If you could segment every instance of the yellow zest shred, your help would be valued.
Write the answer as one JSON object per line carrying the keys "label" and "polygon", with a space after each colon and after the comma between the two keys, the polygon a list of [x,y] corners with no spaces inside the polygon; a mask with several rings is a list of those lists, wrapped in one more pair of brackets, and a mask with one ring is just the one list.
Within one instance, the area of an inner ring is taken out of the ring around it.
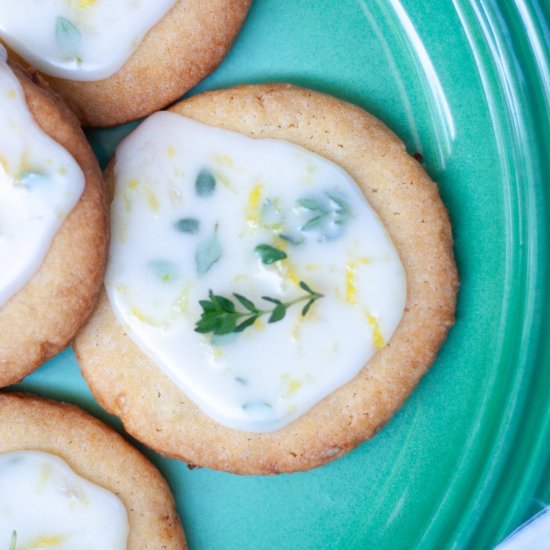
{"label": "yellow zest shred", "polygon": [[131,308],[131,314],[135,316],[138,320],[142,321],[142,322],[155,327],[159,327],[163,326],[163,324],[153,319],[145,314],[138,308],[134,306],[134,307]]}
{"label": "yellow zest shred", "polygon": [[282,251],[285,251],[288,247],[288,241],[285,240],[276,235],[273,239],[273,246],[278,249]]}
{"label": "yellow zest shred", "polygon": [[20,549],[23,550],[37,550],[45,548],[49,548],[54,547],[60,545],[63,541],[65,537],[58,535],[54,535],[52,536],[45,536],[39,537],[33,541],[29,544]]}
{"label": "yellow zest shred", "polygon": [[346,264],[346,301],[350,304],[354,305],[357,304],[357,295],[356,274],[357,272],[355,267],[351,264]]}
{"label": "yellow zest shred", "polygon": [[380,350],[384,345],[384,339],[382,334],[380,325],[376,317],[372,315],[368,315],[367,319],[369,324],[372,328],[372,340],[374,345],[377,350]]}
{"label": "yellow zest shred", "polygon": [[78,8],[83,9],[87,9],[94,5],[96,1],[97,0],[78,0]]}
{"label": "yellow zest shred", "polygon": [[298,287],[301,280],[296,273],[291,263],[286,259],[285,260],[279,261],[274,264],[277,270],[282,277],[289,279]]}
{"label": "yellow zest shred", "polygon": [[249,195],[247,207],[247,220],[249,224],[253,227],[258,226],[260,214],[259,209],[260,201],[263,188],[263,184],[258,184],[254,186]]}
{"label": "yellow zest shred", "polygon": [[356,280],[357,270],[358,266],[363,265],[367,265],[370,261],[366,258],[359,258],[359,259],[351,261],[346,265],[346,300],[349,304],[354,305],[358,303],[357,296],[357,285]]}
{"label": "yellow zest shred", "polygon": [[231,184],[231,180],[224,174],[220,172],[216,172],[215,175],[216,181],[222,184],[223,186],[232,191],[235,192],[234,188]]}
{"label": "yellow zest shred", "polygon": [[214,158],[215,162],[219,164],[230,168],[234,166],[234,162],[232,158],[229,155],[225,154],[219,154],[221,155],[216,155]]}
{"label": "yellow zest shred", "polygon": [[294,395],[302,386],[302,382],[292,377],[288,374],[284,374],[282,377],[282,381],[284,385],[284,391],[287,396]]}
{"label": "yellow zest shred", "polygon": [[153,213],[157,213],[160,209],[160,204],[156,195],[151,188],[147,187],[146,191],[146,195],[147,201],[151,210]]}

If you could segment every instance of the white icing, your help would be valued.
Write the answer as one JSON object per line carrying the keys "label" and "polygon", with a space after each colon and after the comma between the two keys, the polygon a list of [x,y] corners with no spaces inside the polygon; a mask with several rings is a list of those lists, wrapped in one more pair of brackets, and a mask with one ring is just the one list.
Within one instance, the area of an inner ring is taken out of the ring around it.
{"label": "white icing", "polygon": [[177,0],[16,0],[0,0],[0,37],[15,51],[31,64],[46,74],[66,79],[86,81],[95,81],[104,79],[116,73],[130,57],[150,29],[170,10]]}
{"label": "white icing", "polygon": [[56,233],[68,214],[78,201],[84,188],[84,176],[79,166],[66,150],[42,131],[35,122],[26,105],[24,94],[17,79],[5,62],[0,60],[0,270],[0,307],[27,283],[40,266]]}
{"label": "white icing", "polygon": [[[163,111],[152,116],[118,146],[115,165],[116,193],[112,208],[112,240],[106,286],[114,312],[136,343],[204,412],[223,425],[247,431],[270,431],[288,424],[341,385],[352,379],[371,357],[390,338],[403,313],[406,296],[405,272],[388,234],[351,177],[337,165],[298,146],[280,140],[252,139],[231,131],[215,128]],[[231,294],[241,293],[265,310],[274,306],[260,298],[267,295],[285,302],[305,294],[297,283],[303,281],[325,297],[317,300],[304,318],[301,313],[304,302],[288,308],[285,319],[268,325],[266,316],[242,333],[218,337],[193,331],[202,311],[198,301],[207,299],[209,291],[233,299],[240,310],[244,309]],[[265,266],[254,249],[258,244],[268,244],[284,250],[288,258]],[[212,193],[200,196],[195,189],[197,175],[206,168],[212,172],[217,183]],[[303,206],[305,198],[318,201],[329,214],[310,230],[303,228],[318,214]],[[199,221],[197,233],[177,231],[177,221],[188,218]],[[197,260],[209,243],[212,256]],[[281,235],[304,241],[298,245],[289,244]]]}
{"label": "white icing", "polygon": [[7,550],[10,546],[13,532],[16,531],[16,548],[23,550],[50,548],[57,550],[125,550],[129,529],[126,509],[120,499],[111,492],[90,482],[77,474],[59,457],[46,453],[34,451],[19,451],[0,454],[0,547]]}

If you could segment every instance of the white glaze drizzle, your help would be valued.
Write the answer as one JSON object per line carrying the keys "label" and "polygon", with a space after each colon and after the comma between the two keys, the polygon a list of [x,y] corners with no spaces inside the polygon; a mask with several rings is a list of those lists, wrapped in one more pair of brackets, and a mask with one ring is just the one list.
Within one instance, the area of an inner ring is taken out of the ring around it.
{"label": "white glaze drizzle", "polygon": [[[384,227],[350,176],[335,164],[296,145],[278,140],[255,140],[234,132],[208,126],[164,111],[152,116],[118,146],[116,158],[116,193],[112,208],[112,240],[106,287],[115,314],[138,345],[205,412],[224,426],[250,431],[268,431],[284,427],[337,388],[352,379],[379,348],[389,340],[402,315],[406,297],[406,285],[403,267]],[[285,301],[304,294],[299,284],[301,280],[323,295],[302,318],[300,305],[291,307],[282,321],[267,325],[265,317],[242,333],[218,337],[193,331],[201,313],[200,300],[208,299],[208,291],[231,298],[236,291],[268,310],[270,305],[260,297],[267,295]],[[269,265],[263,264],[254,247],[264,243],[284,250],[288,258]],[[206,194],[197,192],[197,175],[203,173],[215,176],[215,188]],[[329,212],[320,220],[312,221],[318,213],[302,205],[316,206]]]}
{"label": "white glaze drizzle", "polygon": [[0,308],[28,282],[40,266],[56,233],[80,197],[84,188],[84,176],[79,166],[68,152],[40,129],[29,112],[21,86],[6,62],[5,50],[1,47],[0,72],[0,288]]}
{"label": "white glaze drizzle", "polygon": [[119,0],[115,2],[108,0],[16,0],[0,0],[0,37],[15,51],[29,63],[48,75],[71,80],[96,81],[104,79],[116,73],[127,61],[149,31],[173,6],[176,0]]}
{"label": "white glaze drizzle", "polygon": [[0,547],[8,550],[13,532],[16,532],[16,548],[22,550],[54,549],[59,550],[125,550],[129,529],[127,512],[123,504],[115,494],[91,482],[75,473],[62,458],[47,453],[35,451],[16,451],[0,454]]}

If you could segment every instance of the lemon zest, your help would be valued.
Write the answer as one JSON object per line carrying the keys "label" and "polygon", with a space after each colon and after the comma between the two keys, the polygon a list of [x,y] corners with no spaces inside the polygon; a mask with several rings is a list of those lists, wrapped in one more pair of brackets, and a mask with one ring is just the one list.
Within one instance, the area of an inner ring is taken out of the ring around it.
{"label": "lemon zest", "polygon": [[259,210],[260,200],[263,188],[263,184],[256,184],[252,189],[249,195],[247,207],[247,220],[249,224],[253,227],[257,227],[259,220]]}
{"label": "lemon zest", "polygon": [[96,1],[97,0],[78,0],[78,4],[77,4],[79,9],[87,9],[94,5]]}
{"label": "lemon zest", "polygon": [[376,317],[372,315],[368,315],[367,318],[369,324],[372,328],[372,340],[375,347],[378,350],[382,349],[385,343],[381,330],[380,323]]}
{"label": "lemon zest", "polygon": [[146,189],[146,195],[147,201],[151,210],[153,213],[157,213],[160,209],[160,204],[158,199],[156,195],[149,186]]}
{"label": "lemon zest", "polygon": [[63,541],[65,537],[61,535],[52,535],[48,536],[43,536],[39,537],[33,541],[29,544],[19,550],[39,550],[39,549],[52,547],[60,545]]}

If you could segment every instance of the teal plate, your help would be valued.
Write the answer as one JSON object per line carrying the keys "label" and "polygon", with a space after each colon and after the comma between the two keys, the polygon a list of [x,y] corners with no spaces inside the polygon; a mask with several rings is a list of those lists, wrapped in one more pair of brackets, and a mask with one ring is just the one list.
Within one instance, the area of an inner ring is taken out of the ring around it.
{"label": "teal plate", "polygon": [[[332,94],[370,110],[403,138],[410,152],[421,152],[427,169],[439,185],[453,222],[456,256],[461,278],[457,322],[430,372],[388,426],[375,438],[338,461],[310,472],[272,477],[243,477],[202,469],[189,470],[186,465],[145,450],[170,482],[192,549],[396,549],[491,548],[550,498],[550,351],[546,335],[550,322],[548,265],[550,144],[550,5],[543,0],[454,0],[450,2],[426,2],[422,0],[256,0],[243,30],[223,64],[192,93],[248,82],[285,81]],[[120,424],[101,410],[86,387],[70,349],[27,378],[17,387],[76,403],[120,429]],[[134,125],[88,133],[102,164],[106,164],[118,140]]]}

